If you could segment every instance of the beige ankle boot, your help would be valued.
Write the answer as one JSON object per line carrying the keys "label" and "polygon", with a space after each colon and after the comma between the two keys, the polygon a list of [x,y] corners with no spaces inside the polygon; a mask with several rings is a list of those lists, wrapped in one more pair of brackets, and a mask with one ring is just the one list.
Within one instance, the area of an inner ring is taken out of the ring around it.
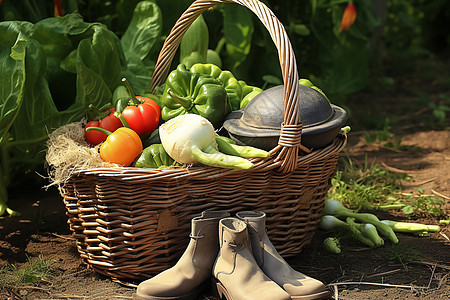
{"label": "beige ankle boot", "polygon": [[237,217],[245,222],[247,226],[254,256],[258,264],[265,274],[280,286],[290,295],[292,300],[309,299],[326,299],[331,297],[331,293],[322,282],[319,281],[292,269],[289,265],[279,254],[269,239],[266,233],[265,224],[266,216],[264,212],[243,211],[236,214]]}
{"label": "beige ankle boot", "polygon": [[230,215],[224,212],[219,212],[207,211],[202,213],[202,216],[193,218],[191,222],[191,239],[185,251],[177,263],[171,268],[139,284],[136,292],[133,296],[133,299],[194,299],[209,282],[211,275],[213,265],[218,253],[219,248],[218,235],[218,222],[221,219]]}
{"label": "beige ankle boot", "polygon": [[237,218],[225,218],[219,221],[219,237],[220,247],[219,254],[213,268],[213,272],[215,283],[213,287],[217,289],[218,294],[221,299],[224,295],[227,300],[250,300],[254,299],[261,300],[290,300],[290,296],[274,282],[264,274],[257,264],[252,254],[250,242],[248,236],[246,224]]}

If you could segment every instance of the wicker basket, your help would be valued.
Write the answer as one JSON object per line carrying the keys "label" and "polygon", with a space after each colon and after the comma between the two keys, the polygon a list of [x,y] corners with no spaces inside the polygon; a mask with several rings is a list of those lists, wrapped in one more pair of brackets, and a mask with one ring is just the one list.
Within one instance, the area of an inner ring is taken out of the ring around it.
{"label": "wicker basket", "polygon": [[289,40],[281,23],[265,5],[255,0],[218,0],[212,1],[196,0],[183,14],[177,22],[162,47],[151,82],[151,89],[164,82],[172,60],[184,34],[193,21],[205,10],[219,3],[237,3],[250,9],[267,28],[278,50],[284,83],[285,110],[284,121],[278,146],[272,150],[269,158],[252,160],[256,166],[249,170],[224,169],[202,166],[161,170],[132,168],[100,168],[77,171],[60,190],[67,209],[68,222],[76,240],[78,250],[81,256],[96,272],[116,278],[127,279],[141,279],[150,277],[172,266],[183,252],[189,240],[191,219],[205,210],[223,210],[233,213],[243,210],[260,210],[266,212],[268,235],[282,256],[290,256],[298,254],[304,246],[310,242],[320,219],[320,213],[340,152],[346,145],[346,134],[341,132],[329,146],[304,153],[300,144],[301,126],[298,105],[298,75],[295,57]]}

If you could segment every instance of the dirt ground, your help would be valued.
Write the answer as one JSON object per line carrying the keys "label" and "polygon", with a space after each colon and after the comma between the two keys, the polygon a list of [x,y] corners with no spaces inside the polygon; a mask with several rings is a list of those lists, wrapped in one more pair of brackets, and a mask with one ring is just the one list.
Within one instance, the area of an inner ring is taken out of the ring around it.
{"label": "dirt ground", "polygon": [[[436,196],[445,201],[446,214],[450,215],[450,134],[448,122],[434,127],[427,123],[434,107],[428,106],[418,108],[412,105],[417,99],[417,89],[423,87],[423,92],[429,95],[431,102],[438,103],[444,95],[450,96],[450,85],[438,79],[424,76],[403,76],[396,79],[395,91],[372,91],[355,95],[347,105],[351,110],[349,143],[342,155],[348,155],[355,161],[363,162],[366,156],[369,161],[374,161],[395,172],[402,172],[411,175],[413,179],[403,183],[404,193],[416,193],[420,187],[428,194]],[[450,226],[441,226],[442,230],[424,238],[400,233],[398,246],[387,243],[383,247],[373,248],[346,245],[341,255],[331,255],[324,251],[322,243],[326,233],[318,231],[313,240],[299,256],[286,259],[292,267],[326,283],[334,294],[333,299],[450,299]],[[34,259],[39,257],[51,261],[51,273],[47,279],[35,284],[28,284],[17,287],[5,286],[0,277],[0,299],[130,299],[138,282],[118,282],[95,273],[80,259],[67,224],[64,205],[55,187],[45,191],[31,186],[24,189],[10,191],[10,205],[22,213],[22,217],[0,217],[0,266],[10,263],[20,267],[26,266],[28,258]],[[373,117],[382,118],[389,115],[395,122],[390,130],[404,148],[390,147],[378,142],[370,143],[363,138],[366,132],[363,119]],[[380,217],[396,220],[406,220],[402,214],[395,212],[376,214]],[[414,216],[412,221],[430,224],[439,224],[435,219],[425,216]],[[200,299],[213,299],[206,291]]]}

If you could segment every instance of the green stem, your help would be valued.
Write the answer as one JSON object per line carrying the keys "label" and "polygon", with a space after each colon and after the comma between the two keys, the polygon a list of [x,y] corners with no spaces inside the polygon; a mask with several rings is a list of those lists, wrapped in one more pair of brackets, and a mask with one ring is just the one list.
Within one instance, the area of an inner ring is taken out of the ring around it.
{"label": "green stem", "polygon": [[0,183],[0,215],[1,217],[4,213],[7,207],[6,203],[8,198],[7,191],[5,183],[6,182],[2,180]]}
{"label": "green stem", "polygon": [[131,128],[130,127],[127,121],[123,115],[121,113],[117,112],[115,112],[114,115],[115,116],[121,121],[123,126],[127,128]]}
{"label": "green stem", "polygon": [[192,108],[193,104],[193,102],[189,99],[183,98],[185,97],[180,97],[176,95],[169,89],[168,88],[167,92],[171,98],[181,105],[182,106],[187,110],[189,110]]}
{"label": "green stem", "polygon": [[428,225],[419,223],[403,222],[399,222],[388,220],[381,221],[389,226],[396,232],[410,233],[417,232],[439,232],[441,228],[437,225]]}
{"label": "green stem", "polygon": [[105,134],[109,136],[110,134],[111,136],[112,132],[106,129],[98,127],[93,127],[95,126],[86,128],[86,131],[89,132],[92,130],[95,130]]}
{"label": "green stem", "polygon": [[373,210],[386,210],[401,209],[405,207],[405,204],[397,203],[399,204],[395,204],[377,205],[369,206],[368,209]]}
{"label": "green stem", "polygon": [[249,169],[253,167],[253,164],[249,161],[243,158],[234,156],[226,155],[216,150],[211,146],[204,152],[197,147],[192,147],[191,152],[192,158],[201,163],[207,165],[216,167],[236,169]]}
{"label": "green stem", "polygon": [[46,135],[44,136],[38,137],[33,139],[19,140],[8,142],[8,145],[7,143],[6,148],[11,148],[15,146],[22,145],[26,145],[43,142],[44,141],[48,139],[48,136]]}
{"label": "green stem", "polygon": [[137,100],[135,93],[134,93],[132,88],[130,84],[126,78],[123,78],[122,81],[125,85],[129,92],[131,96],[131,103],[132,101],[133,105],[137,105],[141,103]]}

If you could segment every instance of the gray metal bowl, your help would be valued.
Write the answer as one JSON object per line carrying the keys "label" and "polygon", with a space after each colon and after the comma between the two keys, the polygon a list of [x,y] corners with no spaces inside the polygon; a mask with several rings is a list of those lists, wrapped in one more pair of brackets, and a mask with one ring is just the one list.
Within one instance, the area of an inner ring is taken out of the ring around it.
{"label": "gray metal bowl", "polygon": [[[284,86],[280,85],[266,90],[253,98],[247,106],[242,109],[231,112],[226,118],[223,125],[225,129],[233,140],[239,144],[252,146],[266,150],[270,150],[277,146],[284,117]],[[335,105],[329,103],[325,96],[318,91],[309,87],[303,85],[299,85],[299,95],[300,117],[302,124],[302,132],[301,141],[304,146],[314,149],[323,147],[331,143],[347,120],[347,114],[345,110]]]}

